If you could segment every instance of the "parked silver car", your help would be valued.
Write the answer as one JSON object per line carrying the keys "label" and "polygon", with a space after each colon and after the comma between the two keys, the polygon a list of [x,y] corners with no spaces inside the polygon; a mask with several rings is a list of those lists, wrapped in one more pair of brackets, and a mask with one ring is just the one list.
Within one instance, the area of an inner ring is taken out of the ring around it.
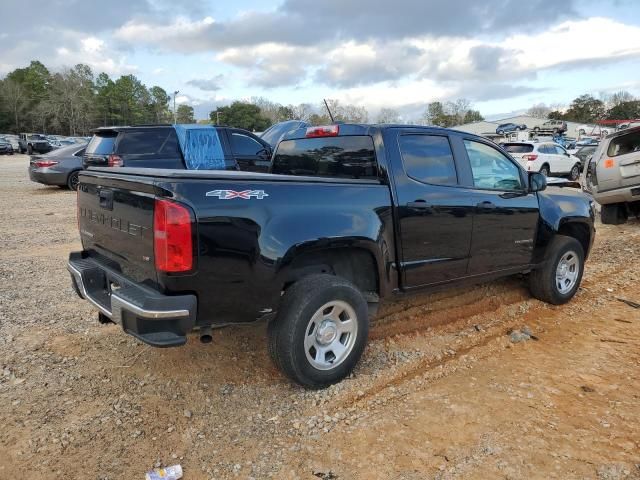
{"label": "parked silver car", "polygon": [[629,214],[640,216],[640,127],[634,127],[611,134],[603,139],[583,171],[582,180],[583,188],[592,193],[596,201],[602,205],[601,217],[604,224],[621,224],[627,221]]}

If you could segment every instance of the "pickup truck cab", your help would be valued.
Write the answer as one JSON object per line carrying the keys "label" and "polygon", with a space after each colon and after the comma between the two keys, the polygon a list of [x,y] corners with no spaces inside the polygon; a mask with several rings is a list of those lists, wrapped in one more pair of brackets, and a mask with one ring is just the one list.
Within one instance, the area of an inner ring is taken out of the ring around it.
{"label": "pickup truck cab", "polygon": [[203,341],[211,341],[211,327],[268,320],[269,350],[275,363],[290,378],[306,387],[319,388],[339,381],[351,372],[365,347],[370,320],[380,301],[416,291],[464,283],[476,283],[514,274],[528,274],[533,296],[557,305],[569,301],[577,291],[594,235],[594,208],[587,195],[574,188],[546,187],[546,177],[536,172],[528,173],[493,142],[472,134],[433,127],[343,124],[299,129],[286,134],[277,145],[270,173],[141,169],[93,169],[81,173],[78,194],[78,220],[83,250],[70,254],[68,266],[76,292],[100,310],[100,320],[118,322],[124,331],[153,346],[184,345],[188,333],[198,327]]}

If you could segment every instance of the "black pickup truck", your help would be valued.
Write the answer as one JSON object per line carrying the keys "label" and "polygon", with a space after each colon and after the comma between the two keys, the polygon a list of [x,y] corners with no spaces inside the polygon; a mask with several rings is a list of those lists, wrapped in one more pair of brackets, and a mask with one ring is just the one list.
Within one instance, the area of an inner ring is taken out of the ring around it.
{"label": "black pickup truck", "polygon": [[412,126],[380,126],[344,124],[295,130],[285,135],[275,150],[270,173],[119,168],[82,171],[78,194],[78,222],[84,251],[70,253],[68,266],[76,292],[100,310],[99,319],[120,324],[124,331],[151,345],[162,347],[183,345],[189,332],[198,328],[202,341],[211,341],[211,328],[266,319],[268,323],[268,348],[276,365],[295,381],[310,388],[321,388],[348,376],[363,352],[371,319],[380,300],[427,288],[485,281],[513,274],[528,274],[532,296],[556,305],[569,301],[579,288],[585,260],[594,239],[594,204],[578,189],[548,186],[542,174],[525,172],[508,154],[484,138],[453,130]]}

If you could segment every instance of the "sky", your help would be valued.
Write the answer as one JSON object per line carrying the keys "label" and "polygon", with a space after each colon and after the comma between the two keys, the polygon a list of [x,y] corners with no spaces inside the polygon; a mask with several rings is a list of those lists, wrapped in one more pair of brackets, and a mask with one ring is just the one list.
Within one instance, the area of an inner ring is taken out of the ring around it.
{"label": "sky", "polygon": [[97,2],[90,0],[1,0],[0,18],[12,20],[0,25],[0,77],[36,58],[55,71],[81,62],[90,65],[96,75],[103,71],[113,76],[133,73],[149,87],[157,84],[169,92],[179,91],[177,102],[192,105],[199,120],[219,105],[260,96],[283,104],[320,103],[324,97],[367,107],[372,121],[381,107],[395,108],[407,122],[420,117],[429,102],[466,98],[488,119],[521,112],[534,104],[567,105],[577,95],[609,93],[624,89],[640,97],[640,0],[297,0],[271,1],[113,0]]}

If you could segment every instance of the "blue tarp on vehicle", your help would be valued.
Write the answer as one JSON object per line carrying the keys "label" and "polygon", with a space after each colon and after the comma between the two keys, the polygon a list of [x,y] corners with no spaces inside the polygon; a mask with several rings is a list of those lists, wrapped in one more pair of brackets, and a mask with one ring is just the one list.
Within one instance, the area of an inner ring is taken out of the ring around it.
{"label": "blue tarp on vehicle", "polygon": [[216,128],[210,125],[189,125],[178,124],[174,125],[186,165],[187,169],[192,170],[224,170],[225,166],[224,151]]}

